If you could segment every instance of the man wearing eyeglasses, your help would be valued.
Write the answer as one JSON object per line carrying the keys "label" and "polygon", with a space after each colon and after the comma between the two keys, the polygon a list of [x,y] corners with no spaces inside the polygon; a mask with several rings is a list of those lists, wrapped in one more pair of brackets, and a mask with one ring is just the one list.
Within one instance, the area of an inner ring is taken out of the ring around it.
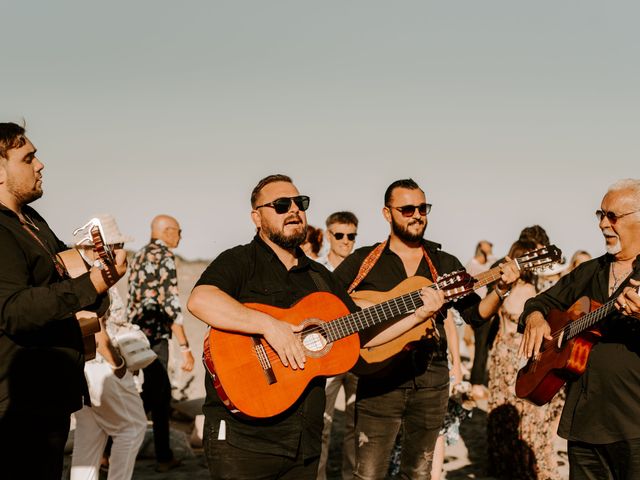
{"label": "man wearing eyeglasses", "polygon": [[606,254],[582,264],[561,279],[551,288],[528,301],[520,318],[519,330],[524,333],[519,353],[528,358],[537,355],[544,340],[552,340],[554,335],[545,317],[551,309],[566,310],[583,295],[602,304],[616,298],[616,311],[598,324],[601,336],[590,352],[585,373],[567,384],[567,395],[558,430],[560,436],[567,439],[571,479],[640,479],[640,298],[638,291],[640,272],[640,179],[625,179],[612,184],[603,198],[596,215],[605,243]]}
{"label": "man wearing eyeglasses", "polygon": [[[356,403],[356,464],[354,477],[358,479],[382,479],[387,471],[393,446],[402,424],[404,428],[400,469],[401,478],[422,479],[430,478],[433,453],[438,434],[443,425],[449,393],[449,373],[447,361],[447,347],[444,323],[448,310],[444,308],[436,312],[436,323],[439,339],[423,340],[398,353],[387,367],[373,376],[359,376]],[[427,203],[424,191],[411,179],[394,181],[385,192],[382,213],[390,228],[390,234],[386,242],[358,249],[343,262],[334,273],[342,285],[352,291],[364,290],[387,292],[409,277],[417,275],[435,281],[440,276],[463,268],[458,259],[440,249],[440,245],[423,239],[431,206]],[[457,302],[456,307],[467,321],[477,325],[492,316],[518,276],[517,268],[513,264],[505,263],[496,289],[482,300],[473,292]],[[364,332],[369,337],[375,336],[381,344],[396,338],[407,329],[399,322]],[[361,343],[366,344],[368,340],[363,333]]]}
{"label": "man wearing eyeglasses", "polygon": [[[251,195],[251,218],[258,232],[249,244],[235,247],[220,254],[207,268],[196,285],[188,302],[188,308],[199,319],[215,328],[241,333],[262,335],[279,357],[283,365],[295,369],[304,368],[306,357],[301,343],[296,334],[301,328],[244,305],[248,303],[258,303],[287,309],[312,292],[328,291],[337,295],[352,312],[357,307],[324,266],[309,259],[299,247],[305,238],[307,223],[305,212],[309,205],[309,197],[300,194],[289,176],[271,175],[258,182]],[[272,478],[298,480],[316,478],[321,445],[325,396],[324,379],[318,378],[311,381],[298,401],[283,413],[270,418],[253,420],[240,418],[229,412],[216,392],[211,379],[205,381],[207,395],[203,411],[205,415],[204,443],[205,453],[212,479],[239,479]],[[417,317],[425,318],[442,306],[442,293],[427,288],[422,294],[424,306],[420,308]]]}
{"label": "man wearing eyeglasses", "polygon": [[150,410],[153,423],[154,445],[157,464],[155,468],[158,473],[166,472],[181,465],[181,461],[175,458],[170,446],[171,383],[168,373],[169,339],[175,334],[181,351],[182,359],[182,370],[189,372],[193,369],[194,361],[183,325],[182,307],[179,299],[175,256],[171,250],[177,247],[181,239],[181,229],[177,220],[169,215],[157,215],[151,222],[151,241],[134,255],[129,274],[129,290],[128,317],[131,323],[138,325],[147,337],[152,348],[158,357],[148,366],[143,369],[144,377],[143,389],[141,394],[146,412]]}
{"label": "man wearing eyeglasses", "polygon": [[[343,387],[345,395],[345,423],[342,453],[342,480],[352,479],[355,462],[354,417],[355,409],[355,396],[357,384],[357,377],[352,373],[348,372],[328,379],[326,389],[326,403],[324,417],[324,425],[322,443],[322,450],[317,479],[325,480],[331,433],[334,417],[335,405],[339,391]],[[328,252],[316,260],[333,272],[340,264],[353,250],[357,234],[358,222],[356,215],[348,211],[342,211],[333,213],[327,217],[325,224],[330,247]]]}

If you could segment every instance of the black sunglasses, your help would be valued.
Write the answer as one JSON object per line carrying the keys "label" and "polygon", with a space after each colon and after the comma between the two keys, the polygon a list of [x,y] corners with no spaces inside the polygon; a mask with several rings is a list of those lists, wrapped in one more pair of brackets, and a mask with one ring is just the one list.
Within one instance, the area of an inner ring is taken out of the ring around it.
{"label": "black sunglasses", "polygon": [[432,205],[427,203],[423,203],[419,205],[407,205],[399,207],[392,207],[388,206],[388,208],[393,208],[399,211],[405,217],[413,217],[416,208],[421,216],[425,216],[430,213]]}
{"label": "black sunglasses", "polygon": [[347,233],[339,232],[335,233],[330,231],[330,232],[334,237],[337,240],[341,240],[343,239],[345,235],[349,241],[355,241],[356,235],[357,237],[357,233]]}
{"label": "black sunglasses", "polygon": [[292,202],[298,207],[300,211],[305,211],[308,209],[310,201],[310,197],[303,195],[293,197],[284,197],[278,198],[271,202],[261,205],[254,207],[257,209],[264,207],[269,207],[273,208],[277,214],[284,214],[288,212],[291,206]]}
{"label": "black sunglasses", "polygon": [[616,224],[617,220],[625,216],[635,213],[639,212],[640,210],[638,210],[622,214],[619,215],[613,212],[609,211],[600,210],[596,210],[595,214],[600,222],[605,216],[611,224]]}

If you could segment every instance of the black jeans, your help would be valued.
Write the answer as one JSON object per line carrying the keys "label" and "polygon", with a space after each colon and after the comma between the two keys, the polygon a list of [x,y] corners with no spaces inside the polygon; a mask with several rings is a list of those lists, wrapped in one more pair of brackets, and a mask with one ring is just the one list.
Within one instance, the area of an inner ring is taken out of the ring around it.
{"label": "black jeans", "polygon": [[569,441],[568,446],[568,453],[570,465],[570,480],[635,480],[640,479],[640,438],[629,440],[625,440],[607,444],[597,444]]}
{"label": "black jeans", "polygon": [[271,479],[292,480],[315,480],[318,470],[319,456],[304,459],[299,447],[295,457],[293,457],[262,453],[246,450],[230,445],[226,439],[219,439],[219,425],[215,425],[208,421],[205,421],[203,442],[205,455],[212,480],[267,480]]}
{"label": "black jeans", "polygon": [[145,411],[152,413],[154,444],[157,462],[167,462],[173,459],[173,454],[170,448],[170,420],[171,386],[167,370],[169,353],[168,346],[168,340],[164,339],[152,347],[158,358],[143,370],[144,380],[141,396],[144,404]]}
{"label": "black jeans", "polygon": [[439,432],[443,426],[449,395],[449,386],[447,382],[443,386],[428,388],[399,388],[380,395],[357,399],[355,428],[356,444],[356,467],[353,478],[365,480],[384,479],[388,470],[391,453],[398,433],[402,427],[400,470],[399,478],[415,480],[430,478],[433,453]]}
{"label": "black jeans", "polygon": [[487,366],[488,356],[491,349],[497,333],[499,325],[496,317],[492,317],[490,320],[478,326],[473,328],[474,336],[474,356],[473,363],[470,375],[470,383],[473,385],[487,385],[488,381]]}
{"label": "black jeans", "polygon": [[64,447],[68,436],[70,424],[70,418],[68,414],[55,417],[47,417],[39,416],[35,411],[27,414],[17,414],[9,413],[0,422],[0,477],[4,480],[20,480],[27,479],[50,480],[58,480],[62,477],[64,453]]}

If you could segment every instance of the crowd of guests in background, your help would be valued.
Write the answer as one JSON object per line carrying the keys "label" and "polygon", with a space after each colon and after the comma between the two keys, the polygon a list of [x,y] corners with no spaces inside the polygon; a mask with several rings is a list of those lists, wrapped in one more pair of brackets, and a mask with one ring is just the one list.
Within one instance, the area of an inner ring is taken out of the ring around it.
{"label": "crowd of guests in background", "polygon": [[[351,211],[331,213],[322,229],[307,225],[305,212],[311,203],[285,174],[262,178],[251,193],[251,218],[258,232],[250,243],[224,251],[204,270],[187,304],[196,318],[217,329],[264,337],[284,366],[302,370],[307,360],[296,327],[244,304],[257,303],[285,309],[318,290],[334,293],[352,313],[417,277],[422,278],[417,302],[408,315],[360,332],[361,349],[377,349],[414,330],[421,333],[409,348],[400,348],[374,376],[346,372],[328,380],[314,379],[290,409],[267,420],[243,419],[232,414],[207,377],[206,386],[204,448],[212,478],[326,478],[327,461],[338,393],[343,388],[346,404],[341,478],[376,479],[389,475],[405,478],[441,478],[447,444],[456,441],[458,428],[469,416],[470,406],[487,401],[487,453],[490,474],[498,478],[559,479],[554,447],[556,424],[568,442],[573,478],[635,478],[639,463],[636,421],[640,415],[625,415],[638,410],[636,337],[640,306],[635,260],[640,252],[640,222],[632,220],[640,210],[640,181],[629,179],[612,184],[596,213],[608,253],[592,262],[587,251],[577,250],[568,263],[541,270],[522,270],[513,260],[552,243],[540,225],[525,227],[503,258],[496,259],[491,241],[480,240],[466,270],[476,277],[496,269],[494,282],[459,299],[452,308],[445,308],[445,289],[429,287],[444,275],[463,270],[459,260],[425,237],[431,205],[421,187],[411,179],[396,180],[384,192],[383,218],[390,224],[387,240],[355,249],[359,220]],[[149,415],[152,420],[157,472],[166,472],[182,465],[170,449],[171,382],[168,373],[169,340],[177,340],[185,372],[193,370],[194,360],[185,331],[173,252],[183,235],[176,218],[160,214],[151,222],[151,240],[128,263],[122,246],[131,239],[120,232],[113,216],[102,216],[104,238],[80,239],[75,243],[87,269],[75,277],[60,258],[67,248],[28,204],[42,195],[42,165],[22,126],[0,123],[0,361],[0,474],[13,478],[61,478],[62,452],[69,428],[69,413],[76,412],[76,438],[71,469],[71,480],[97,478],[100,465],[108,469],[108,480],[130,479]],[[602,303],[613,297],[618,321],[604,328],[605,341],[595,352],[584,376],[540,408],[515,396],[514,385],[521,357],[535,358],[543,341],[554,339],[544,315],[554,308],[569,308],[583,293]],[[118,344],[118,331],[136,325],[153,357],[139,369],[128,364]],[[96,359],[85,362],[87,348],[74,315],[83,308],[95,312],[99,321]],[[128,306],[113,287],[128,272]],[[600,425],[606,424],[608,411],[616,428],[591,427],[585,419],[596,416]],[[37,401],[42,388],[50,396],[45,408]],[[613,359],[618,383],[605,374]],[[28,462],[33,448],[40,453],[40,462]],[[112,252],[107,260],[99,252],[104,243]],[[463,366],[464,357],[473,362],[470,371]]]}

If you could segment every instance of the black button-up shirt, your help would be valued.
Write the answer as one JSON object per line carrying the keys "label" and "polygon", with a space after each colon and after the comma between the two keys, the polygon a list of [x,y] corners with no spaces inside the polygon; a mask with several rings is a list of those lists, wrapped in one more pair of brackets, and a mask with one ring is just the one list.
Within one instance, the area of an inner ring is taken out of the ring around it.
{"label": "black button-up shirt", "polygon": [[[327,269],[316,262],[310,260],[298,249],[298,265],[288,271],[270,247],[257,235],[251,243],[233,248],[222,253],[208,266],[196,285],[211,285],[217,287],[241,303],[258,303],[283,308],[289,308],[306,296],[319,290],[309,272],[318,272],[331,292],[337,295],[352,312],[358,309],[344,290],[340,288]],[[222,420],[226,423],[226,439],[231,445],[251,451],[294,457],[300,447],[305,458],[318,456],[320,452],[325,398],[324,389],[324,379],[314,379],[297,402],[285,412],[272,418],[247,420],[233,415],[223,406],[208,376],[205,380],[206,398],[203,410],[207,419],[217,431]]]}
{"label": "black button-up shirt", "polygon": [[88,274],[72,279],[61,279],[50,255],[66,249],[65,245],[55,236],[46,223],[34,210],[26,206],[23,211],[34,223],[37,228],[32,230],[45,246],[47,250],[26,232],[14,212],[0,205],[0,418],[14,411],[20,411],[35,415],[61,415],[68,414],[82,407],[82,396],[86,389],[83,370],[84,364],[82,337],[79,325],[72,313],[95,303],[98,296]]}
{"label": "black button-up shirt", "polygon": [[[626,439],[640,438],[640,322],[615,311],[600,324],[601,337],[591,350],[585,373],[577,379],[567,384],[567,396],[558,431],[559,435],[569,440],[598,444],[610,443]],[[582,264],[567,276],[563,277],[550,289],[527,301],[520,319],[519,330],[523,332],[526,316],[537,310],[545,315],[552,309],[566,310],[580,298],[584,296],[603,304],[611,298],[608,294],[609,274],[613,257],[607,254]]]}
{"label": "black button-up shirt", "polygon": [[[400,387],[435,387],[445,385],[449,380],[446,334],[443,323],[446,313],[444,308],[437,317],[436,324],[441,337],[439,341],[428,340],[415,343],[418,348],[399,353],[393,361],[390,367],[372,377],[362,376],[359,381],[359,388],[362,392],[379,393]],[[356,289],[383,292],[391,290],[404,280],[408,278],[401,258],[389,248],[388,243],[378,260]],[[348,288],[357,275],[363,261],[378,244],[357,249],[336,268],[334,274],[343,287]],[[441,250],[439,244],[423,239],[423,245],[438,274],[442,275],[464,269],[456,257]],[[468,322],[476,324],[483,322],[478,313],[477,308],[480,298],[476,293],[472,293],[452,304]],[[415,274],[434,281],[427,261],[423,257]]]}

